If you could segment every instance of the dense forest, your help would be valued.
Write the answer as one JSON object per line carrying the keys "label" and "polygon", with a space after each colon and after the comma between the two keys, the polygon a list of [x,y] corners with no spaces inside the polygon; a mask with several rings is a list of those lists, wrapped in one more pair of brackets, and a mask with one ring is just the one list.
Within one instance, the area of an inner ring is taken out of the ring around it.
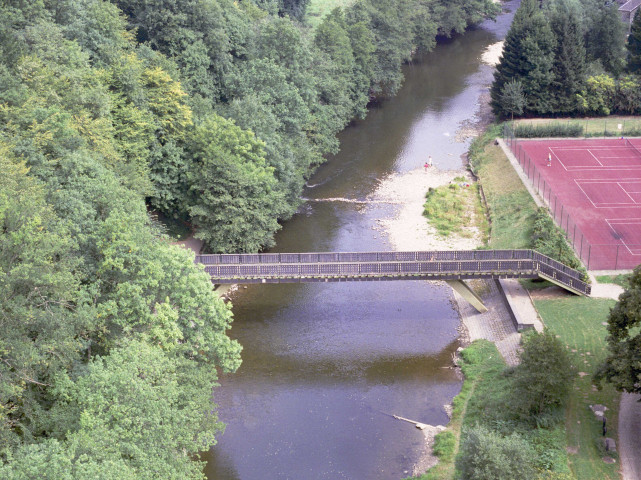
{"label": "dense forest", "polygon": [[326,153],[338,151],[336,134],[353,119],[364,116],[369,101],[395,94],[402,82],[401,65],[416,53],[433,49],[437,37],[463,32],[467,26],[497,12],[491,0],[360,0],[346,10],[336,9],[313,30],[305,25],[306,0],[1,0],[0,5],[0,443],[0,479],[169,479],[202,478],[202,467],[195,454],[209,448],[222,428],[211,393],[220,372],[233,372],[240,364],[240,346],[226,335],[232,321],[229,307],[216,297],[206,274],[193,263],[193,253],[174,246],[151,211],[189,224],[212,252],[255,251],[271,245],[280,221],[295,213],[303,183]]}
{"label": "dense forest", "polygon": [[502,116],[523,115],[576,115],[641,114],[641,15],[636,14],[630,34],[626,39],[627,27],[621,20],[617,3],[598,0],[522,0],[506,38],[503,54],[491,89],[492,103],[495,113]]}

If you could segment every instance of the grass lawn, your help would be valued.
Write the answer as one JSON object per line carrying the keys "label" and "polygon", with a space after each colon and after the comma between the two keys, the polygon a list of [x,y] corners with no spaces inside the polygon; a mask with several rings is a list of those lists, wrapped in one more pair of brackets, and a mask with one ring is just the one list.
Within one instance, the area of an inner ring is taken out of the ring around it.
{"label": "grass lawn", "polygon": [[[641,117],[619,116],[609,116],[607,117],[581,118],[537,119],[525,119],[515,120],[515,123],[520,123],[536,125],[551,124],[578,124],[583,126],[585,136],[609,136],[626,135],[626,132],[630,132],[634,135],[639,135],[641,131]],[[618,129],[619,125],[621,125],[621,129]]]}
{"label": "grass lawn", "polygon": [[602,423],[596,419],[588,407],[592,404],[603,404],[609,409],[606,413],[609,437],[617,438],[618,409],[620,395],[609,384],[604,384],[603,390],[598,391],[593,387],[591,378],[599,364],[605,359],[606,353],[605,337],[607,332],[603,322],[607,321],[609,309],[616,303],[612,300],[595,299],[579,297],[567,297],[551,299],[535,299],[534,303],[545,324],[568,347],[580,375],[576,380],[566,410],[567,447],[577,449],[577,453],[568,455],[570,466],[577,479],[586,480],[618,479],[619,463],[607,464],[601,459],[606,455],[599,447],[599,442],[602,437]]}
{"label": "grass lawn", "polygon": [[617,275],[611,275],[597,276],[596,278],[599,283],[611,283],[616,284],[624,288],[628,288],[628,281],[632,274],[619,274]]}
{"label": "grass lawn", "polygon": [[484,193],[491,220],[490,233],[488,248],[497,249],[530,248],[532,225],[537,207],[500,147],[491,140],[500,135],[501,127],[491,127],[484,136],[477,140],[472,147],[470,156],[474,173],[478,176]]}
{"label": "grass lawn", "polygon": [[336,7],[346,7],[352,4],[356,0],[311,0],[307,8],[306,14],[306,18],[310,25],[314,27],[319,24],[324,16]]}

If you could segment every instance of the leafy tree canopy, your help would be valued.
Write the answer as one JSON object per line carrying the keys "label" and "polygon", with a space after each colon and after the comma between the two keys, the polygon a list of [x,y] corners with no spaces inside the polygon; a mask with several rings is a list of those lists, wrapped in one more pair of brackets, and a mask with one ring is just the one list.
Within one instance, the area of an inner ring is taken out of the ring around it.
{"label": "leafy tree canopy", "polygon": [[609,352],[605,362],[601,367],[595,378],[599,381],[605,380],[613,385],[617,390],[632,393],[641,393],[641,334],[639,328],[641,324],[641,267],[637,267],[630,278],[628,287],[620,297],[618,302],[610,312],[608,320],[608,335],[607,340]]}

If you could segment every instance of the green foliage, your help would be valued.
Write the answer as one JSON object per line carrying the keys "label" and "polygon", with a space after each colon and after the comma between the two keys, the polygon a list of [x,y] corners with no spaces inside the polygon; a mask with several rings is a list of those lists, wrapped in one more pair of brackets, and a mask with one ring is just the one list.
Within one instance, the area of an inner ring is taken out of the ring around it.
{"label": "green foliage", "polygon": [[615,80],[611,77],[606,75],[600,75],[596,76],[588,77],[585,88],[581,93],[577,95],[578,107],[580,112],[602,115],[609,115],[612,111],[614,107],[614,100],[616,88]]}
{"label": "green foliage", "polygon": [[281,212],[283,199],[277,190],[273,169],[267,166],[264,159],[263,144],[250,132],[242,130],[230,121],[217,116],[213,116],[195,128],[189,139],[189,153],[194,159],[187,176],[193,199],[188,209],[197,229],[197,237],[203,239],[214,252],[255,252],[263,246],[272,244],[273,233],[280,228],[276,220]]}
{"label": "green foliage", "polygon": [[74,242],[45,198],[45,190],[40,182],[27,175],[29,169],[11,158],[5,146],[0,143],[0,164],[3,174],[0,178],[0,315],[3,319],[0,337],[0,376],[0,455],[6,455],[8,449],[18,444],[21,439],[38,436],[43,425],[49,387],[57,372],[73,362],[82,342],[78,337],[85,324],[78,301],[80,285],[74,271],[78,262],[73,254]]}
{"label": "green foliage", "polygon": [[532,234],[531,247],[539,252],[552,258],[566,265],[584,272],[586,271],[583,266],[566,240],[564,232],[556,225],[546,209],[540,206],[536,213]]}
{"label": "green foliage", "polygon": [[441,460],[446,461],[450,461],[453,457],[455,452],[456,446],[456,438],[453,432],[449,431],[444,431],[437,434],[434,439],[434,444],[432,450],[434,455],[438,456]]}
{"label": "green foliage", "polygon": [[639,15],[637,11],[632,23],[630,33],[627,39],[626,45],[627,53],[627,60],[626,71],[633,73],[639,73],[641,70],[641,15]]}
{"label": "green foliage", "polygon": [[453,180],[455,183],[435,188],[430,188],[426,194],[426,199],[423,214],[440,235],[446,236],[452,233],[461,233],[464,227],[468,226],[474,222],[476,214],[474,207],[478,198],[477,191],[478,185],[472,185],[463,177],[458,177]]}
{"label": "green foliage", "polygon": [[525,124],[518,123],[514,129],[514,136],[520,138],[526,138],[571,137],[579,137],[584,135],[584,129],[583,125],[574,123],[569,123]]}
{"label": "green foliage", "polygon": [[495,125],[482,136],[474,140],[471,145],[469,158],[473,171],[478,177],[484,193],[491,221],[491,225],[488,246],[495,249],[516,248],[531,248],[531,233],[533,220],[537,207],[500,147],[494,144],[495,138],[500,135],[500,125]]}
{"label": "green foliage", "polygon": [[612,283],[620,286],[626,289],[629,285],[629,280],[632,274],[619,274],[617,275],[608,275],[596,276],[597,282],[602,283]]}
{"label": "green foliage", "polygon": [[617,390],[634,393],[641,393],[641,335],[640,331],[641,323],[641,267],[637,267],[629,279],[628,284],[616,305],[610,312],[608,320],[608,334],[607,341],[609,353],[606,359],[596,376],[598,381],[606,380],[613,385]]}
{"label": "green foliage", "polygon": [[555,113],[574,112],[576,108],[576,96],[582,89],[585,81],[586,57],[583,34],[580,23],[581,6],[568,0],[557,2],[550,18],[550,25],[556,40],[554,51],[554,78],[551,85],[550,93],[553,97],[553,108]]}
{"label": "green foliage", "polygon": [[568,455],[569,465],[575,478],[620,479],[619,464],[607,464],[602,461],[603,454],[597,447],[597,440],[602,439],[602,422],[594,416],[588,405],[601,404],[607,406],[608,436],[617,437],[617,419],[620,394],[607,382],[600,391],[594,388],[592,375],[597,367],[607,357],[606,328],[603,324],[615,302],[608,299],[600,299],[572,296],[565,296],[557,298],[534,298],[535,306],[544,322],[564,344],[575,365],[589,375],[578,375],[573,382],[573,387],[565,407],[566,445],[577,448],[577,453]]}
{"label": "green foliage", "polygon": [[365,2],[331,13],[315,33],[301,25],[307,0],[118,0],[0,1],[0,262],[0,376],[0,478],[43,478],[203,478],[195,455],[211,446],[221,429],[210,394],[218,371],[232,372],[240,365],[240,346],[226,335],[231,323],[231,310],[213,294],[209,277],[193,263],[193,254],[170,245],[149,217],[146,202],[166,215],[192,222],[213,251],[256,251],[272,243],[278,220],[294,214],[305,179],[326,153],[338,151],[336,135],[354,117],[363,116],[371,97],[395,93],[402,80],[399,66],[418,50],[432,49],[437,33],[459,32],[497,9],[485,0],[446,5],[445,1]]}
{"label": "green foliage", "polygon": [[523,93],[526,99],[526,112],[548,113],[552,108],[550,96],[548,92],[553,80],[553,73],[552,69],[554,57],[553,51],[556,41],[548,22],[541,10],[537,0],[524,0],[519,7],[506,37],[502,57],[495,73],[495,77],[491,89],[492,105],[495,112],[500,115],[507,113],[501,107],[501,94],[505,84],[512,80],[522,81]]}
{"label": "green foliage", "polygon": [[615,108],[618,112],[633,114],[637,114],[641,112],[641,81],[638,75],[625,75],[620,77],[617,83],[617,90]]}
{"label": "green foliage", "polygon": [[617,77],[622,70],[624,65],[625,28],[618,10],[619,4],[615,2],[603,2],[599,0],[593,0],[583,7],[586,17],[586,26],[585,30],[587,58],[588,62],[597,62],[607,72]]}
{"label": "green foliage", "polygon": [[565,348],[555,336],[546,330],[543,334],[531,333],[523,338],[523,349],[520,355],[521,363],[514,369],[514,400],[517,411],[539,422],[545,414],[562,405],[569,392],[575,372]]}
{"label": "green foliage", "polygon": [[[536,115],[590,113],[608,114],[612,109],[611,96],[602,80],[595,82],[595,78],[609,74],[617,77],[622,70],[624,33],[615,2],[604,3],[597,0],[588,0],[581,2],[574,0],[553,0],[546,2],[530,0],[521,3],[505,41],[504,49],[491,90],[492,106],[496,115],[505,116],[514,113],[502,99],[503,87],[510,81],[521,81],[526,102],[525,112]],[[586,76],[592,74],[586,85]]]}
{"label": "green foliage", "polygon": [[526,102],[521,81],[519,80],[513,79],[504,84],[501,90],[501,94],[499,99],[500,107],[502,111],[509,114],[513,118],[516,113],[517,117],[523,113]]}
{"label": "green foliage", "polygon": [[467,429],[464,433],[465,437],[461,445],[460,455],[457,459],[457,465],[462,479],[487,480],[511,480],[515,478],[525,479],[535,479],[535,474],[533,458],[534,453],[528,442],[516,433],[503,437],[481,425]]}

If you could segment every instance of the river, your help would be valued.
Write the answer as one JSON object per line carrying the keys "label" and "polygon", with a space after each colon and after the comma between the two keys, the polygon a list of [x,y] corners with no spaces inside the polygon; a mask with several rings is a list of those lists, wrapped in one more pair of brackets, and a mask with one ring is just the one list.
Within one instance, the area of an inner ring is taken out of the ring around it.
{"label": "river", "polygon": [[[410,424],[393,419],[390,413],[434,425],[444,425],[449,421],[444,408],[460,390],[461,381],[449,365],[458,344],[459,317],[452,305],[452,294],[446,285],[422,281],[316,283],[318,284],[255,285],[240,289],[233,297],[235,320],[230,334],[244,346],[242,367],[234,374],[223,376],[214,393],[220,417],[228,426],[206,457],[206,475],[211,480],[301,479],[400,479],[409,475],[424,449],[424,435]],[[492,78],[492,68],[481,63],[480,56],[486,48],[504,37],[519,0],[503,4],[510,12],[454,38],[441,41],[434,51],[404,67],[405,83],[397,96],[370,111],[366,119],[356,122],[340,134],[341,151],[320,168],[310,180],[305,196],[310,199],[277,235],[275,252],[372,251],[392,249],[387,238],[378,227],[380,220],[396,215],[396,205],[366,202],[384,178],[421,167],[430,153],[438,169],[459,169],[470,140],[456,141],[457,134],[477,116],[480,100]]]}

